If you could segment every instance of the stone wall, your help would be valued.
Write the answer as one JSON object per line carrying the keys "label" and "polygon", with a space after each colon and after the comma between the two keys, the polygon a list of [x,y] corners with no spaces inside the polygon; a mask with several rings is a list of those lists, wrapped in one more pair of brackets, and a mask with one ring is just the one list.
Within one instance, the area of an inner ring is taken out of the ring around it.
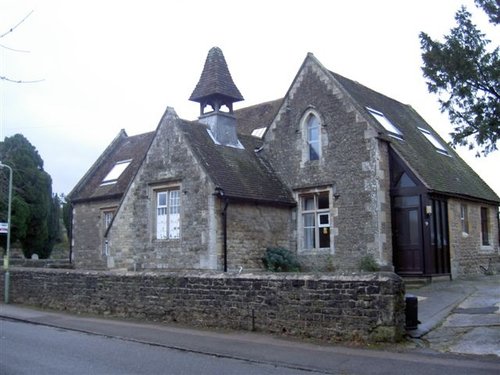
{"label": "stone wall", "polygon": [[[370,254],[383,266],[392,266],[392,251],[390,213],[388,147],[378,139],[378,134],[362,115],[345,92],[336,85],[331,75],[315,61],[308,59],[297,76],[277,116],[266,135],[266,142],[262,154],[267,157],[280,177],[295,194],[299,203],[296,218],[300,219],[300,195],[315,189],[329,192],[333,198],[330,207],[332,219],[330,249],[323,248],[303,252],[300,228],[298,234],[297,252],[304,267],[311,270],[342,270],[357,269],[359,261],[363,256]],[[304,119],[311,111],[320,119],[321,127],[320,133],[321,157],[317,160],[305,160],[304,153],[308,146],[304,139]]]}
{"label": "stone wall", "polygon": [[[464,200],[449,199],[448,204],[448,211],[450,234],[450,253],[452,277],[475,276],[473,275],[484,274],[483,266],[486,270],[490,265],[490,272],[496,272],[496,268],[500,261],[498,218],[496,217],[497,207]],[[488,222],[489,226],[490,246],[482,246],[481,233],[481,216],[480,211],[481,207],[488,207],[489,211],[489,218]],[[461,214],[461,204],[467,205],[468,219],[468,225],[469,229],[467,233],[462,231]]]}
{"label": "stone wall", "polygon": [[93,313],[171,323],[176,322],[187,326],[257,331],[330,341],[397,341],[402,335],[404,323],[404,283],[397,275],[390,273],[356,275],[286,274],[243,274],[187,272],[181,273],[126,273],[120,274],[103,271],[85,271],[11,268],[11,302],[15,303],[78,313]]}
{"label": "stone wall", "polygon": [[[283,247],[287,249],[291,249],[291,238],[295,233],[294,228],[291,227],[291,210],[287,207],[271,207],[258,204],[230,202],[227,208],[227,218],[228,270],[238,270],[241,266],[245,270],[260,270],[264,268],[262,258],[267,247]],[[222,228],[219,232],[220,238],[223,235]]]}
{"label": "stone wall", "polygon": [[107,267],[106,260],[104,253],[104,236],[105,232],[103,212],[107,209],[114,209],[119,205],[119,200],[101,200],[92,202],[78,203],[74,205],[73,214],[73,223],[78,222],[78,225],[73,225],[73,254],[75,267],[85,269],[104,269]]}
{"label": "stone wall", "polygon": [[[199,164],[185,142],[176,114],[168,108],[161,121],[147,156],[125,196],[108,235],[110,251],[108,262],[109,268],[121,268],[130,270],[155,268],[164,269],[216,269],[220,263],[219,250],[214,236],[217,224],[214,203],[216,199],[213,195],[215,187]],[[172,188],[179,189],[181,210],[180,224],[180,238],[170,239],[156,239],[155,209],[156,192]]]}

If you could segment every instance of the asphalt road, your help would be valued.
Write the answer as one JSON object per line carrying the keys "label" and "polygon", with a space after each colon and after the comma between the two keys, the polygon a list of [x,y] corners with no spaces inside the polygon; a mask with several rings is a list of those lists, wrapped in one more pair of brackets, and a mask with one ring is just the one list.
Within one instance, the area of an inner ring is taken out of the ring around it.
{"label": "asphalt road", "polygon": [[235,332],[215,332],[156,324],[81,316],[35,310],[8,305],[0,306],[0,343],[0,375],[35,374],[73,374],[121,374],[315,374],[385,374],[424,375],[500,374],[500,363],[496,358],[478,356],[445,355],[434,352],[421,352],[405,351],[395,348],[383,350],[372,350],[333,345],[320,345],[288,340],[262,334]]}
{"label": "asphalt road", "polygon": [[49,327],[18,322],[2,321],[1,335],[0,374],[4,375],[25,374],[104,374],[108,375],[141,374],[265,374],[314,374],[314,372],[305,371],[262,363],[246,361],[166,348],[147,344]]}

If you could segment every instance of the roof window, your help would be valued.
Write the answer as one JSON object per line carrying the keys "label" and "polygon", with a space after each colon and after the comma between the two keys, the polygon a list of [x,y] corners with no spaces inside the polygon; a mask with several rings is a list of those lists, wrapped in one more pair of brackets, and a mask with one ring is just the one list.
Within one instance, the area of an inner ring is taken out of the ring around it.
{"label": "roof window", "polygon": [[131,160],[127,160],[116,162],[116,163],[111,170],[102,181],[101,186],[104,185],[108,185],[116,183],[118,179],[122,174],[131,162],[133,160],[129,159]]}
{"label": "roof window", "polygon": [[400,130],[393,124],[390,121],[383,113],[368,107],[365,108],[369,111],[369,112],[377,121],[389,134],[391,136],[398,139],[402,140],[403,136]]}
{"label": "roof window", "polygon": [[418,127],[420,131],[425,137],[436,149],[436,151],[445,155],[449,155],[447,150],[438,140],[431,132],[425,129]]}
{"label": "roof window", "polygon": [[267,128],[265,127],[261,127],[263,128],[258,128],[253,130],[251,134],[253,136],[258,138],[262,138]]}

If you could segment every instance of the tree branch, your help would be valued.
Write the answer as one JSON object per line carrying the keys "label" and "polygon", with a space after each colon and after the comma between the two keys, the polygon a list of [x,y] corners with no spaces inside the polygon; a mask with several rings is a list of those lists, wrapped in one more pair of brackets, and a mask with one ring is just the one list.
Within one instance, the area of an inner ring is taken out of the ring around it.
{"label": "tree branch", "polygon": [[4,76],[0,76],[0,80],[3,80],[8,82],[17,83],[38,83],[44,81],[44,79],[34,80],[28,80],[30,81],[22,80],[14,80]]}
{"label": "tree branch", "polygon": [[20,25],[34,12],[33,10],[27,14],[23,19],[14,26],[11,28],[6,32],[0,35],[0,38],[2,38],[11,33]]}

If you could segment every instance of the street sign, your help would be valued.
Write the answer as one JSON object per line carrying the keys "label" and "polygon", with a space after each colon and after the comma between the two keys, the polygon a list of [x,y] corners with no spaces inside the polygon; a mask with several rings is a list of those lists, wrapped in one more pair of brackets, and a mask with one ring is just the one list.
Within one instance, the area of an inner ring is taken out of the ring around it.
{"label": "street sign", "polygon": [[0,222],[0,234],[3,233],[8,233],[8,223],[4,223]]}

